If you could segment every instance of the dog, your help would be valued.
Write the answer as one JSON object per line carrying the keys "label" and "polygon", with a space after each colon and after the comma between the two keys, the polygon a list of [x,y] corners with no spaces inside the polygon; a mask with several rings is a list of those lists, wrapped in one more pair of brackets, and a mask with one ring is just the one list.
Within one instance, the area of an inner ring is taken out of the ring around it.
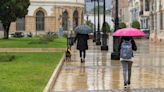
{"label": "dog", "polygon": [[71,61],[71,49],[67,48],[67,50],[65,52],[65,60],[67,61]]}

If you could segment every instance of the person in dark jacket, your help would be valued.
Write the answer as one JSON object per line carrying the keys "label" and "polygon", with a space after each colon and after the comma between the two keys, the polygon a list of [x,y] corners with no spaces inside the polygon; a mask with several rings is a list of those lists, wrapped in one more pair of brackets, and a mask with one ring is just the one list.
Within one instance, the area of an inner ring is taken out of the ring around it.
{"label": "person in dark jacket", "polygon": [[87,40],[89,39],[89,35],[87,34],[80,34],[78,32],[75,38],[75,41],[77,41],[77,49],[79,50],[81,61],[81,63],[85,62],[86,52],[86,51],[88,48],[88,44]]}
{"label": "person in dark jacket", "polygon": [[[132,59],[134,58],[129,59],[125,59],[120,57],[120,60],[122,64],[123,70],[123,74],[124,84],[125,88],[127,85],[130,85],[131,77],[131,72],[132,68],[131,70],[133,61]],[[126,41],[130,41],[132,45],[132,50],[135,51],[137,50],[137,47],[133,38],[129,36],[124,36],[120,38],[122,39],[121,40],[119,46],[119,52],[121,50],[121,46],[124,40]],[[127,69],[128,71],[128,80],[126,80],[126,79]],[[132,52],[132,57],[134,57],[133,53]]]}

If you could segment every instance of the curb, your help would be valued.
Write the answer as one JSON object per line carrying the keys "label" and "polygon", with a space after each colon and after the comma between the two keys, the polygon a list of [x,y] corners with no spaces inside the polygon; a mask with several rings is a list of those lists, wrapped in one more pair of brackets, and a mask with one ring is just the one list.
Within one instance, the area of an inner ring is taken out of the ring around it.
{"label": "curb", "polygon": [[48,82],[46,86],[43,91],[44,92],[51,92],[54,85],[57,79],[63,65],[64,64],[65,54],[64,54],[61,59],[59,63],[55,69],[52,75],[51,76],[51,77]]}

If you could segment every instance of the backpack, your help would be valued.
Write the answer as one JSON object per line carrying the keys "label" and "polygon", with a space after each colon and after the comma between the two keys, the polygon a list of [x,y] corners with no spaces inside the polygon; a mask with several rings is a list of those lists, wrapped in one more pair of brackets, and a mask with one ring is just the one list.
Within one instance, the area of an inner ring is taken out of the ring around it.
{"label": "backpack", "polygon": [[130,41],[126,41],[124,40],[121,45],[120,56],[120,58],[127,59],[131,59],[133,57],[133,53],[131,39]]}

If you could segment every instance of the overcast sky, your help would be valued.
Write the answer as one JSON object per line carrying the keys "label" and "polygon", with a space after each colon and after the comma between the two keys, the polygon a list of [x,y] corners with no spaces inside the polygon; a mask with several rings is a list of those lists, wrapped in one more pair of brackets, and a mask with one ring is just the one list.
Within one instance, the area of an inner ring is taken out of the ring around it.
{"label": "overcast sky", "polygon": [[[87,2],[86,4],[87,10],[88,10],[92,9],[94,5],[93,6],[93,2]],[[111,8],[112,6],[111,2],[113,1],[111,0],[106,0],[106,8]],[[100,3],[100,5],[103,5],[103,3]]]}

